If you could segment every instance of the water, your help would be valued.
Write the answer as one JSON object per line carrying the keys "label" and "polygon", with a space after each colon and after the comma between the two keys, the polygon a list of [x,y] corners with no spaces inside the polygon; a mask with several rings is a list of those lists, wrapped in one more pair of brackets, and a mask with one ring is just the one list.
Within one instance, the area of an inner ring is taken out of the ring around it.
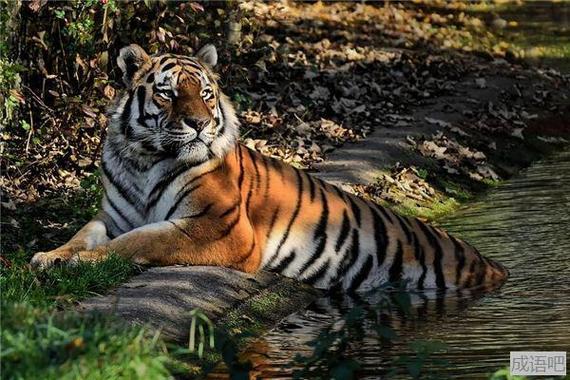
{"label": "water", "polygon": [[[414,355],[409,343],[419,340],[434,340],[444,342],[447,346],[446,352],[434,354],[432,358],[448,360],[448,365],[438,366],[430,361],[424,369],[439,378],[483,379],[509,364],[509,351],[522,350],[570,351],[570,149],[536,164],[517,177],[499,186],[481,199],[442,223],[445,228],[475,245],[484,254],[505,264],[511,271],[511,277],[500,290],[482,297],[459,297],[454,294],[443,299],[434,294],[414,295],[412,314],[396,313],[383,317],[399,337],[390,343],[380,343],[372,331],[367,331],[365,340],[352,344],[348,355],[360,363],[359,378],[378,378],[398,365],[397,358],[403,355]],[[288,317],[276,328],[250,346],[245,355],[255,364],[253,374],[261,378],[290,378],[294,367],[290,366],[296,354],[308,355],[313,351],[306,343],[317,337],[320,331],[334,323],[356,305],[375,305],[377,295],[369,295],[357,300],[349,297],[323,297],[306,310]],[[407,377],[403,368],[396,377]]]}

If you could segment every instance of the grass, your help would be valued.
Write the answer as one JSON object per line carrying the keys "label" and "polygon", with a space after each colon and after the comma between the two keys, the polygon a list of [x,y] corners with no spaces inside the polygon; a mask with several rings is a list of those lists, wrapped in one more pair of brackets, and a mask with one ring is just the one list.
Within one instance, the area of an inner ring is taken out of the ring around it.
{"label": "grass", "polygon": [[157,333],[153,334],[144,326],[127,326],[111,317],[91,314],[84,314],[62,308],[75,304],[80,299],[103,292],[123,282],[139,270],[121,257],[112,255],[105,261],[95,264],[82,264],[76,267],[59,267],[41,272],[33,271],[27,264],[27,255],[21,252],[13,258],[9,267],[0,268],[1,313],[0,350],[1,371],[4,378],[17,379],[74,379],[78,378],[101,379],[125,379],[140,378],[165,379],[171,377],[171,373],[186,368],[168,353],[167,347]]}
{"label": "grass", "polygon": [[50,312],[24,304],[13,304],[8,307],[3,307],[2,348],[0,355],[2,373],[5,378],[16,379],[123,379],[142,378],[165,379],[170,377],[170,371],[167,366],[170,359],[164,346],[157,335],[152,336],[142,327],[126,327],[105,317],[91,315],[86,317],[75,314],[61,314]]}
{"label": "grass", "polygon": [[0,286],[3,303],[24,303],[41,308],[60,307],[86,297],[99,294],[125,281],[138,271],[136,267],[121,257],[111,254],[108,259],[96,264],[83,263],[74,267],[55,267],[46,271],[34,271],[27,264],[27,256],[24,252],[20,252],[12,261],[10,268],[1,268]]}

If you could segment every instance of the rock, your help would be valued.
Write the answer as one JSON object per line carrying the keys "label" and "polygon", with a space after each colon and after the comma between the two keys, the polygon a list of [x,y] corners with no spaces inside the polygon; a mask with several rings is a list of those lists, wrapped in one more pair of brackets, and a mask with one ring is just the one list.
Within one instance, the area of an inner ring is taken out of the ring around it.
{"label": "rock", "polygon": [[241,313],[247,313],[247,305],[254,305],[256,300],[261,300],[269,294],[278,294],[280,302],[273,302],[269,308],[266,302],[262,315],[257,315],[267,328],[289,314],[306,306],[321,293],[315,289],[279,275],[267,272],[260,272],[256,274],[249,274],[222,267],[196,266],[173,266],[167,267],[153,268],[133,278],[107,295],[90,298],[80,303],[79,309],[84,312],[98,312],[114,315],[132,324],[148,324],[154,328],[162,330],[163,337],[184,343],[188,338],[190,323],[189,311],[197,308],[204,312],[214,322],[226,317],[233,310],[239,309]]}

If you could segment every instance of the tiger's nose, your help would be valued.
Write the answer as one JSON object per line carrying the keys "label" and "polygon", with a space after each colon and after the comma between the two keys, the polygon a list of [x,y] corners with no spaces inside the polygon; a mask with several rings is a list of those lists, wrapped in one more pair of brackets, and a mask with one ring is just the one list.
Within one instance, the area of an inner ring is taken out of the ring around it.
{"label": "tiger's nose", "polygon": [[183,123],[189,127],[195,129],[196,131],[200,131],[204,129],[207,126],[208,122],[203,120],[199,120],[192,118],[188,117],[183,119]]}

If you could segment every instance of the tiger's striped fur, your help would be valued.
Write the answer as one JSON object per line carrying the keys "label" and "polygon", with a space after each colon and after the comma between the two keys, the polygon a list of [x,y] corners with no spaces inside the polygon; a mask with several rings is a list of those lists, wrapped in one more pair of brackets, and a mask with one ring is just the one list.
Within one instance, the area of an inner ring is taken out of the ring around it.
{"label": "tiger's striped fur", "polygon": [[100,214],[65,245],[53,251],[36,254],[32,260],[33,265],[44,267],[58,261],[99,260],[112,250],[139,263],[158,265],[184,264],[225,266],[249,272],[265,268],[325,289],[336,287],[355,291],[373,288],[388,282],[406,281],[412,288],[465,288],[500,285],[507,278],[507,271],[500,265],[480,255],[476,249],[438,229],[413,218],[402,217],[385,208],[352,195],[277,160],[263,156],[238,143],[238,123],[232,105],[219,88],[212,70],[217,57],[212,45],[202,49],[195,58],[174,55],[148,56],[139,46],[132,45],[122,50],[118,60],[128,90],[111,109],[111,120],[101,162],[105,193]]}

